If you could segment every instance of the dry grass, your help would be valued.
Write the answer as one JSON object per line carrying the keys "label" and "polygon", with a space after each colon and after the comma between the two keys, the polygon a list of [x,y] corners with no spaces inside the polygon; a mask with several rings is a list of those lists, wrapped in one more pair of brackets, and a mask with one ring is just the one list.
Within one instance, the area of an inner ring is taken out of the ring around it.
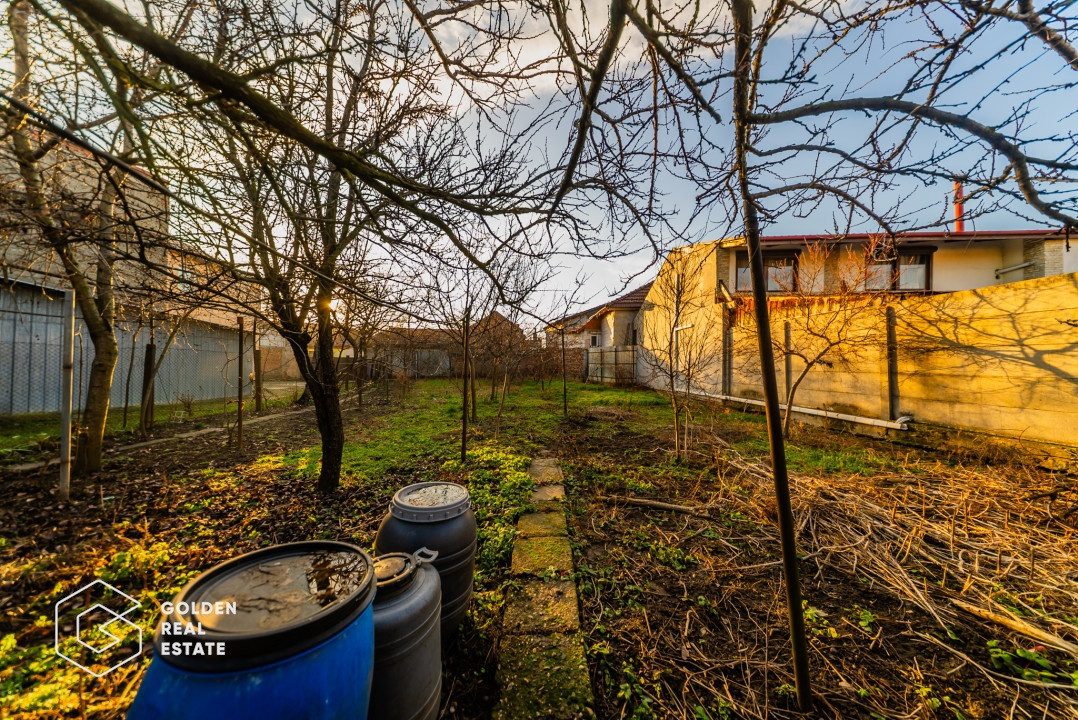
{"label": "dry grass", "polygon": [[[1072,480],[1014,467],[927,465],[924,461],[871,475],[793,474],[792,481],[818,716],[840,718],[1078,718],[1078,561]],[[764,718],[797,716],[794,706],[771,477],[767,466],[744,457],[725,441],[712,437],[696,445],[700,478],[655,488],[654,498],[686,505],[680,509],[630,502],[580,489],[590,516],[579,533],[585,564],[622,568],[613,586],[645,588],[635,600],[643,610],[611,621],[612,591],[584,592],[585,615],[600,652],[630,659],[633,674],[604,709],[608,717]],[[695,561],[674,574],[657,567],[655,552],[632,552],[634,524],[655,543],[690,554]],[[617,664],[606,659],[603,672],[612,691]],[[721,522],[733,515],[749,522]]]}

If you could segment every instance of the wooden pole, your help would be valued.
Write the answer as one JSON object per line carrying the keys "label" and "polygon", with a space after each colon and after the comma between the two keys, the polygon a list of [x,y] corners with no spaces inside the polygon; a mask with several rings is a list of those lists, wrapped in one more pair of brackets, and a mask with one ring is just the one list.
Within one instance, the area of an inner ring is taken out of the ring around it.
{"label": "wooden pole", "polygon": [[758,211],[753,196],[748,164],[752,140],[752,89],[751,84],[753,49],[752,0],[732,0],[732,15],[735,34],[734,109],[735,148],[738,180],[749,260],[753,302],[756,322],[768,434],[777,507],[796,693],[800,711],[807,713],[812,711],[813,704],[808,661],[808,651],[802,603],[794,521],[786,459],[767,296],[768,279],[763,257]]}
{"label": "wooden pole", "polygon": [[898,363],[897,332],[896,328],[897,322],[895,307],[889,306],[886,309],[886,354],[888,377],[889,419],[896,420],[899,416],[900,411],[899,404]]}
{"label": "wooden pole", "polygon": [[469,314],[466,310],[464,318],[463,335],[462,393],[462,420],[461,443],[461,461],[462,465],[466,464],[467,458],[467,442],[469,407],[468,385],[469,381]]}
{"label": "wooden pole", "polygon": [[786,402],[789,403],[792,389],[792,350],[791,323],[785,320],[784,327],[784,368],[785,394]]}
{"label": "wooden pole", "polygon": [[259,413],[262,411],[263,399],[263,389],[262,364],[261,351],[260,347],[255,347],[253,351],[254,377],[255,410]]}
{"label": "wooden pole", "polygon": [[59,494],[61,499],[66,502],[70,499],[71,452],[73,388],[74,340],[74,291],[65,291],[63,303],[63,344],[61,386],[61,433]]}
{"label": "wooden pole", "polygon": [[148,432],[153,427],[155,394],[154,383],[154,368],[156,356],[156,349],[152,320],[149,329],[150,333],[149,344],[145,347],[142,387],[142,400],[140,408],[141,426],[144,432]]}
{"label": "wooden pole", "polygon": [[242,448],[243,442],[243,425],[244,371],[243,361],[244,349],[244,321],[242,316],[237,316],[238,332],[237,385],[237,448]]}

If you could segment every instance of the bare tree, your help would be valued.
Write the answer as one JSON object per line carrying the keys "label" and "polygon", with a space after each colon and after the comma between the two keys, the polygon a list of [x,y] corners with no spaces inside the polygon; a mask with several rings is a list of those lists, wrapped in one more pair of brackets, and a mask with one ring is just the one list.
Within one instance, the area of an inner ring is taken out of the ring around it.
{"label": "bare tree", "polygon": [[656,278],[642,307],[637,322],[642,328],[641,358],[650,375],[658,378],[671,401],[675,458],[682,459],[689,448],[692,400],[704,384],[704,378],[716,375],[721,361],[722,308],[715,301],[714,292],[710,292],[704,278],[705,269],[714,264],[714,245],[701,248],[685,248],[672,251]]}
{"label": "bare tree", "polygon": [[[30,1],[10,2],[7,13],[14,73],[5,111],[7,141],[4,146],[17,170],[18,182],[8,183],[15,192],[7,197],[5,212],[19,216],[35,231],[7,236],[19,247],[23,264],[60,265],[62,277],[70,285],[94,349],[82,416],[75,473],[99,471],[115,366],[119,355],[115,333],[118,303],[130,298],[134,306],[153,293],[156,282],[142,280],[134,293],[131,281],[117,286],[117,262],[138,237],[159,237],[166,223],[167,207],[161,194],[147,187],[125,162],[104,162],[50,129],[33,107],[41,103],[52,104],[71,78],[59,60],[55,44],[62,44],[62,33],[34,15]],[[108,113],[84,122],[78,129],[91,128],[111,119],[117,126],[109,151],[129,158],[132,147],[127,125]],[[150,79],[156,71],[143,63],[137,65]],[[88,64],[75,60],[76,71],[91,72]],[[43,75],[42,70],[59,73],[53,76]],[[137,272],[128,264],[127,276]]]}
{"label": "bare tree", "polygon": [[[369,240],[407,286],[429,262],[459,258],[490,278],[503,305],[514,301],[495,278],[494,268],[506,257],[547,258],[556,244],[573,244],[593,256],[622,252],[624,242],[594,242],[603,222],[644,226],[663,222],[660,213],[633,213],[623,198],[612,197],[604,214],[598,201],[606,184],[577,183],[559,193],[561,157],[547,158],[531,150],[550,124],[561,120],[567,105],[553,101],[539,112],[521,105],[539,83],[561,76],[557,57],[526,61],[512,48],[530,37],[525,15],[511,13],[508,23],[476,21],[488,11],[464,5],[433,16],[415,7],[397,8],[375,0],[254,7],[239,1],[214,4],[160,3],[127,12],[100,0],[65,0],[44,15],[89,57],[106,56],[126,83],[153,93],[152,102],[134,103],[125,94],[108,93],[107,100],[134,128],[136,154],[151,173],[169,180],[176,226],[184,231],[167,242],[227,266],[238,285],[255,284],[266,294],[260,316],[288,340],[313,400],[324,447],[319,486],[328,491],[337,485],[342,437],[330,334],[333,323],[329,307],[342,293],[364,295],[361,285],[342,271],[341,261],[361,239]],[[132,70],[139,57],[149,57],[165,69],[160,83]],[[500,239],[477,254],[468,236],[477,230]],[[466,27],[470,38],[453,46],[439,28]],[[167,38],[155,29],[183,17],[184,32]]]}
{"label": "bare tree", "polygon": [[[867,243],[845,244],[838,238],[830,242],[812,241],[799,253],[795,271],[786,278],[773,277],[769,280],[778,286],[770,303],[772,346],[776,358],[784,362],[784,394],[783,435],[789,437],[796,393],[815,368],[852,369],[882,345],[879,329],[882,290],[890,286],[889,278],[877,278],[875,268],[882,266],[869,260],[882,260],[893,246],[882,235]],[[758,363],[753,363],[758,337],[751,299],[739,295],[734,302],[735,323],[732,350],[735,357],[749,362],[740,362],[742,372],[759,378],[761,369]]]}

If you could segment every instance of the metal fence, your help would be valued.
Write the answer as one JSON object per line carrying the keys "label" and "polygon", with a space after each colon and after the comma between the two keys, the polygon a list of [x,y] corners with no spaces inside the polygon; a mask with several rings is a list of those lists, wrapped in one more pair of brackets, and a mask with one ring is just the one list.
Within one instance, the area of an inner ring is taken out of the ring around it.
{"label": "metal fence", "polygon": [[[62,292],[17,283],[0,286],[0,415],[58,412],[61,404]],[[166,353],[154,381],[154,401],[160,405],[236,397],[237,391],[238,336],[235,329],[189,321],[178,331]],[[165,348],[170,329],[159,324],[154,329],[125,318],[116,323],[115,331],[119,354],[113,377],[110,403],[114,409],[140,405],[146,352],[152,336],[158,358]],[[76,308],[74,348],[74,395],[76,408],[81,407],[87,391],[94,349],[81,315]],[[246,333],[243,375],[246,395],[251,393],[252,350],[253,337]]]}
{"label": "metal fence", "polygon": [[635,382],[636,370],[636,346],[620,346],[600,347],[587,349],[585,378],[589,382],[597,382],[609,384],[627,385]]}

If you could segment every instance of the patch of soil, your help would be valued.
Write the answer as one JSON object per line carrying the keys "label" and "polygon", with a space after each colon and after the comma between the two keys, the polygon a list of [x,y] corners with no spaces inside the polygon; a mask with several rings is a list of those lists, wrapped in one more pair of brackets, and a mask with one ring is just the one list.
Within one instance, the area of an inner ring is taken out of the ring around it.
{"label": "patch of soil", "polygon": [[[969,468],[947,469],[933,453],[808,427],[797,439],[798,444],[869,449],[911,466],[921,474],[882,473],[877,477],[831,475],[794,481],[800,566],[816,718],[1078,718],[1078,657],[1053,648],[1013,628],[958,609],[956,603],[976,603],[1057,633],[1065,643],[1078,640],[1073,594],[1065,576],[1078,570],[1078,554],[1073,552],[1074,525],[1032,506],[1028,498],[1054,481],[1044,473],[1001,478]],[[745,458],[722,452],[716,464],[692,461],[677,466],[662,460],[673,443],[665,434],[643,435],[621,424],[584,419],[565,424],[557,447],[566,469],[582,616],[599,718],[800,718],[794,693],[789,630],[772,488],[766,479],[745,470]],[[1042,546],[1048,568],[1033,575],[1020,552],[1008,547],[1020,540]],[[632,505],[626,497],[690,505],[708,517]],[[728,438],[720,422],[717,432],[729,444],[752,436],[740,425]],[[908,544],[884,543],[861,527],[879,528],[881,536],[906,538]],[[848,517],[850,544],[834,539]],[[858,514],[871,506],[877,514],[860,525]]]}

